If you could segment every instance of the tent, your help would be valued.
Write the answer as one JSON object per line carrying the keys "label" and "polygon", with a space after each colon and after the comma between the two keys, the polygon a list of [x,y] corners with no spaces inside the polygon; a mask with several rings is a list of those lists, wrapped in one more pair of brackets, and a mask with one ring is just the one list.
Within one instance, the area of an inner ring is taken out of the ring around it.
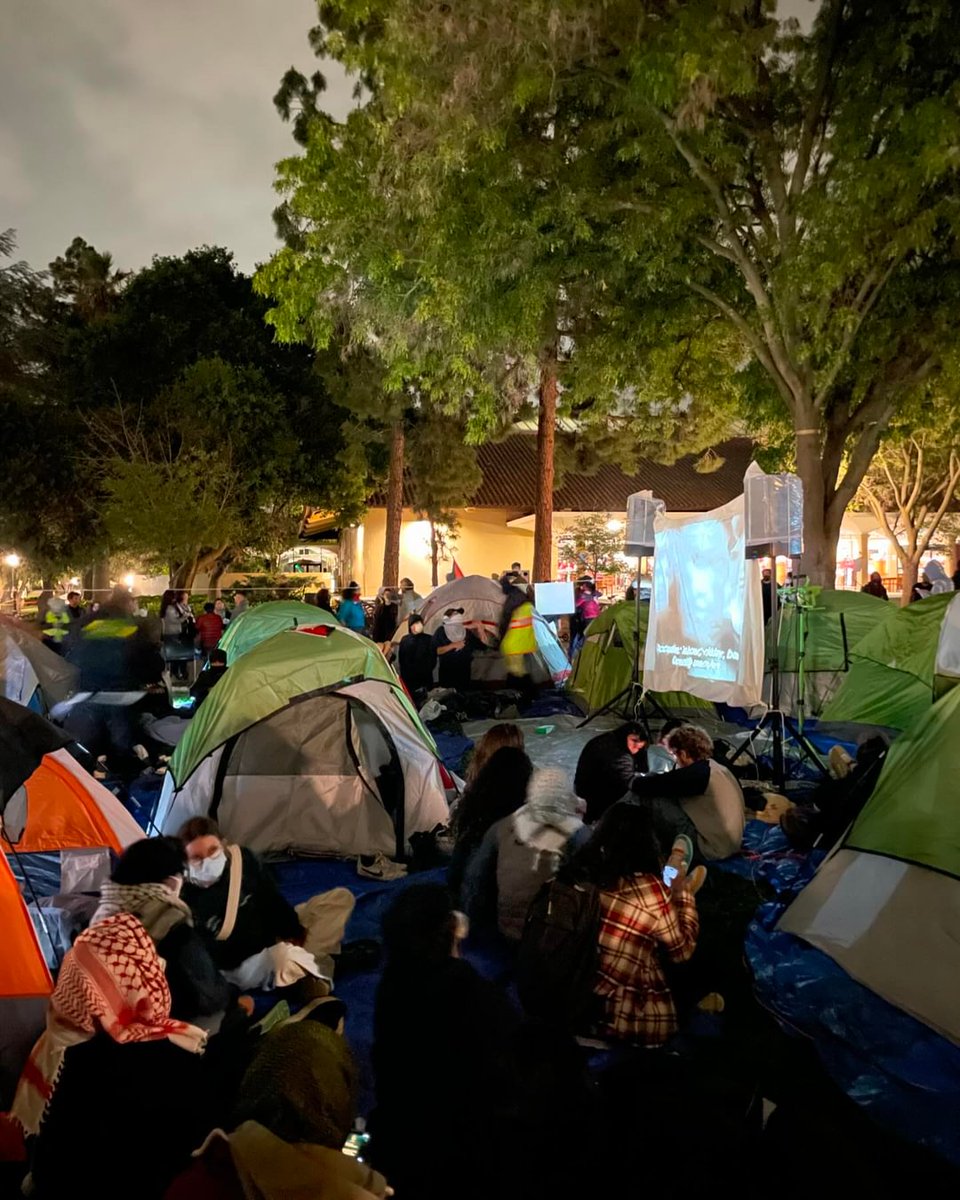
{"label": "tent", "polygon": [[316,625],[282,632],[245,653],[210,693],[173,754],[159,805],[157,823],[167,833],[175,833],[185,820],[196,815],[214,816],[227,836],[256,850],[345,855],[401,851],[411,834],[434,829],[448,820],[448,807],[436,747],[395,675],[374,643],[340,626]]}
{"label": "tent", "polygon": [[825,705],[822,715],[828,721],[852,721],[904,730],[928,713],[932,702],[960,680],[960,597],[954,592],[927,597],[904,608],[892,608],[889,616],[851,647],[851,670],[832,699]]}
{"label": "tent", "polygon": [[[587,627],[584,640],[575,661],[568,688],[591,711],[595,711],[611,701],[627,686],[632,677],[634,640],[637,627],[637,610],[634,602],[623,602],[606,607]],[[688,710],[713,711],[714,705],[686,693],[662,693],[654,697],[668,711]],[[641,603],[639,608],[641,648],[646,638],[649,604]]]}
{"label": "tent", "polygon": [[914,726],[891,747],[874,793],[841,844],[783,916],[778,928],[801,938],[832,957],[851,977],[960,1045],[960,810],[955,785],[960,773],[960,689],[955,688],[928,709],[927,718]]}
{"label": "tent", "polygon": [[230,666],[256,645],[282,631],[306,625],[314,626],[323,624],[333,626],[339,625],[337,618],[324,610],[298,600],[282,600],[262,603],[246,610],[232,620],[220,640],[220,646],[227,654]]}
{"label": "tent", "polygon": [[[41,717],[12,702],[0,699],[0,750],[11,740],[17,743],[21,752],[15,757],[4,752],[0,761],[0,833],[4,853],[0,855],[0,926],[3,930],[3,952],[0,956],[0,1096],[5,1099],[43,1022],[44,999],[53,990],[50,969],[66,945],[55,936],[58,911],[38,904],[39,896],[93,889],[106,877],[111,856],[145,835],[116,798],[81,768],[63,747],[67,738]],[[27,908],[24,893],[34,901]]]}
{"label": "tent", "polygon": [[17,620],[0,616],[0,696],[45,714],[74,693],[79,685],[79,670],[57,654],[35,637]]}
{"label": "tent", "polygon": [[899,610],[892,605],[871,595],[852,591],[834,590],[822,592],[818,597],[816,606],[801,613],[793,603],[782,604],[779,625],[780,703],[785,712],[796,714],[798,709],[799,672],[802,665],[804,685],[804,711],[807,716],[820,717],[825,707],[841,688],[853,664],[853,648],[869,634],[876,631]]}
{"label": "tent", "polygon": [[[505,597],[500,584],[488,577],[473,575],[451,581],[433,590],[420,606],[426,632],[432,634],[441,627],[445,610],[461,607],[464,611],[464,623],[471,632],[493,650],[498,640],[500,618]],[[534,681],[560,684],[568,678],[570,671],[569,661],[553,630],[540,614],[534,613],[534,627],[538,649],[535,659],[533,673]],[[473,677],[486,683],[506,680],[506,671],[499,653],[475,655],[473,667]],[[402,621],[393,639],[395,644],[407,633],[407,621]]]}

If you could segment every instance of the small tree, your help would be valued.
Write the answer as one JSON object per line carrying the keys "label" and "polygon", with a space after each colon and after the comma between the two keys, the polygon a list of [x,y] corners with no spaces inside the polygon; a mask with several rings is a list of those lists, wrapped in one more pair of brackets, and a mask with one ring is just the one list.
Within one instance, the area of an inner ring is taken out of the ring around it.
{"label": "small tree", "polygon": [[582,569],[591,572],[595,578],[598,574],[615,572],[620,565],[618,556],[622,554],[624,541],[622,527],[615,523],[609,513],[587,514],[573,522],[558,539],[558,548],[562,557],[576,561]]}
{"label": "small tree", "polygon": [[911,421],[903,420],[882,446],[860,488],[859,499],[872,512],[895,552],[901,567],[903,578],[901,603],[907,605],[918,576],[920,560],[946,522],[960,490],[960,454],[955,447],[960,443],[960,417],[953,403],[942,394],[927,394],[917,405]]}

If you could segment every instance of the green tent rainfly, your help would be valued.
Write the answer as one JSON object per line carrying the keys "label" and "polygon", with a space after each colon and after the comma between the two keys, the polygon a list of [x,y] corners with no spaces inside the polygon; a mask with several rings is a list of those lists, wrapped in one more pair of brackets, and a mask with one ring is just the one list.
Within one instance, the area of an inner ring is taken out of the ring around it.
{"label": "green tent rainfly", "polygon": [[227,654],[230,666],[251,649],[267,639],[284,630],[313,625],[339,626],[339,621],[331,613],[299,600],[282,600],[263,603],[244,611],[232,621],[221,638],[220,646]]}

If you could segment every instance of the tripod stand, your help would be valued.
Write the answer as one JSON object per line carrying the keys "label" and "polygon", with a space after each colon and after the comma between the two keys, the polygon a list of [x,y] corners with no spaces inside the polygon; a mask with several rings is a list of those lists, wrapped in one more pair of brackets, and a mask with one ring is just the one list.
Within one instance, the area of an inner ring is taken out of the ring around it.
{"label": "tripod stand", "polygon": [[583,728],[600,716],[610,713],[635,720],[641,727],[648,742],[653,740],[649,724],[649,715],[665,720],[670,716],[657,701],[645,690],[641,681],[640,654],[640,590],[638,585],[635,591],[635,625],[633,635],[633,648],[631,678],[627,685],[615,696],[595,712],[586,717],[577,727]]}
{"label": "tripod stand", "polygon": [[780,704],[780,639],[782,612],[778,590],[774,582],[772,600],[773,608],[771,620],[775,636],[774,646],[769,659],[771,674],[771,706],[748,736],[738,753],[747,753],[757,762],[756,741],[767,731],[771,733],[773,781],[778,788],[783,788],[786,781],[784,746],[787,737],[799,749],[801,757],[811,763],[821,776],[826,778],[828,773],[816,749],[803,732],[805,707],[806,614],[815,601],[815,596],[803,585],[790,589],[797,606],[797,695],[796,704],[798,715],[796,721],[784,712]]}

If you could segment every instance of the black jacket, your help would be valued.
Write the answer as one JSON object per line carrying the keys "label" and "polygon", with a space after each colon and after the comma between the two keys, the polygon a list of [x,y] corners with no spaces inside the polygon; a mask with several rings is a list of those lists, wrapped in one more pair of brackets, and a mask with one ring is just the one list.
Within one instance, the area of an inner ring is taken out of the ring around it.
{"label": "black jacket", "polygon": [[231,1002],[234,991],[226,981],[214,962],[212,948],[206,937],[184,920],[157,943],[157,952],[166,964],[165,972],[171,995],[171,1016],[189,1022],[200,1016],[207,1016],[225,1010]]}
{"label": "black jacket", "polygon": [[400,641],[398,649],[398,663],[400,677],[411,693],[424,689],[432,688],[437,655],[433,639],[426,633],[408,634]]}
{"label": "black jacket", "polygon": [[647,770],[646,750],[642,749],[635,755],[631,754],[626,745],[626,734],[618,729],[597,736],[585,745],[577,765],[574,784],[576,794],[587,803],[586,822],[594,824],[605,811],[629,792],[634,776]]}
{"label": "black jacket", "polygon": [[281,895],[272,877],[254,853],[246,848],[241,848],[243,872],[239,909],[234,929],[229,938],[222,942],[213,940],[223,924],[228,894],[230,872],[233,868],[229,863],[217,883],[205,889],[186,881],[182,890],[182,897],[193,913],[196,926],[207,934],[213,960],[221,970],[233,970],[247,959],[279,941],[299,941],[304,932],[295,910]]}

